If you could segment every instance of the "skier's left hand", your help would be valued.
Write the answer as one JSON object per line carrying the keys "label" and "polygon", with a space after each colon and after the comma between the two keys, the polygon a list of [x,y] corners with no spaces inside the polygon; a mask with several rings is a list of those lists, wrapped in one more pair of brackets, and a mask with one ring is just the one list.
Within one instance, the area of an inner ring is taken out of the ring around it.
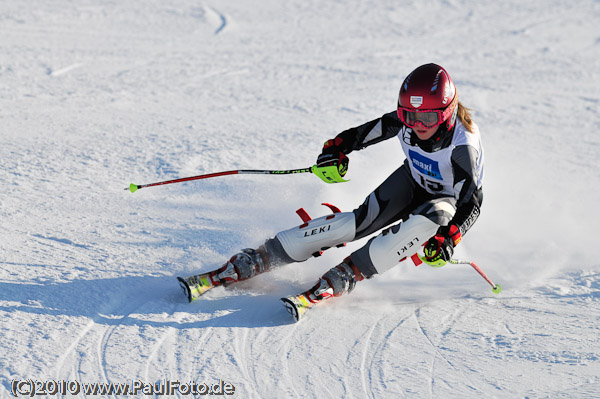
{"label": "skier's left hand", "polygon": [[424,261],[431,266],[442,267],[452,258],[454,248],[460,241],[462,237],[460,230],[456,225],[449,225],[447,226],[441,226],[438,230],[437,234],[428,241],[424,248],[425,257]]}

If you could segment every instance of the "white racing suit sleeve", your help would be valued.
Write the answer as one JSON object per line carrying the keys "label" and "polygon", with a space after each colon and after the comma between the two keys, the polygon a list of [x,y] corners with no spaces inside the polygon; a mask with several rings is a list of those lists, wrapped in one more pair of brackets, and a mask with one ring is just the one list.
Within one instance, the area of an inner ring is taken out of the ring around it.
{"label": "white racing suit sleeve", "polygon": [[293,260],[299,262],[306,260],[314,254],[331,247],[339,245],[353,240],[356,232],[355,220],[355,216],[353,212],[344,212],[325,216],[309,221],[297,227],[287,230],[281,232],[276,235],[276,239],[280,242],[286,254]]}

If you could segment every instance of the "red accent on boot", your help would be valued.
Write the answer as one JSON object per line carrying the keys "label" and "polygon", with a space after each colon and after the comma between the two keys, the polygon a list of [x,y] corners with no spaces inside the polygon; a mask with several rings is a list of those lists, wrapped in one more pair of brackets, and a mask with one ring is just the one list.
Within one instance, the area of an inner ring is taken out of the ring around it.
{"label": "red accent on boot", "polygon": [[317,303],[323,300],[333,297],[332,293],[324,292],[319,296],[318,297],[315,293],[320,287],[321,289],[321,281],[324,280],[331,288],[331,283],[326,279],[319,279],[319,281],[310,289],[302,294],[303,295],[312,303]]}
{"label": "red accent on boot", "polygon": [[218,273],[219,274],[221,269],[223,269],[223,267],[222,267],[210,273],[208,277],[209,277],[211,281],[214,286],[218,286],[223,285],[218,277]]}
{"label": "red accent on boot", "polygon": [[343,264],[344,263],[350,267],[354,273],[354,278],[355,282],[363,281],[364,277],[358,268],[352,261],[350,257],[348,257],[343,260]]}
{"label": "red accent on boot", "polygon": [[221,284],[220,280],[217,278],[216,277],[217,272],[214,272],[210,273],[208,277],[209,277],[211,281],[214,286],[220,286]]}

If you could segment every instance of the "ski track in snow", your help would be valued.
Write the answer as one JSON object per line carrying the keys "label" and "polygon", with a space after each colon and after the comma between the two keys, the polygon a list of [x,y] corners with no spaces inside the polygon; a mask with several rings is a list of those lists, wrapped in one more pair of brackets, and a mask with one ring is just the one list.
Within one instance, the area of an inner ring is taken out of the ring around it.
{"label": "ski track in snow", "polygon": [[381,320],[380,320],[370,328],[365,340],[362,353],[362,357],[360,367],[360,371],[362,383],[363,392],[366,398],[369,396],[369,387],[371,379],[368,371],[366,365],[368,354],[372,336],[375,329],[379,324]]}
{"label": "ski track in snow", "polygon": [[420,312],[420,308],[416,307],[413,312],[413,317],[419,331],[430,345],[434,352],[432,356],[429,371],[429,393],[431,398],[435,397],[434,392],[434,386],[436,383],[436,367],[435,367],[437,359],[440,358],[449,366],[450,366],[454,373],[457,373],[462,375],[462,381],[467,383],[467,387],[471,388],[477,391],[478,396],[483,394],[480,390],[470,386],[470,382],[468,378],[464,376],[460,370],[456,368],[454,364],[439,350],[439,343],[434,343],[424,328],[419,319]]}
{"label": "ski track in snow", "polygon": [[[435,2],[357,1],[319,3],[315,1],[195,3],[185,0],[116,3],[33,0],[0,4],[0,184],[0,398],[9,397],[12,379],[75,380],[85,383],[176,380],[212,384],[222,380],[236,386],[235,397],[252,398],[585,398],[600,397],[600,265],[593,255],[600,144],[598,137],[600,42],[596,34],[600,8],[598,1]],[[314,218],[325,213],[319,203],[328,202],[350,211],[403,161],[397,139],[352,153],[348,184],[325,186],[310,176],[233,176],[145,189],[133,194],[122,189],[132,182],[143,183],[232,169],[292,168],[313,163],[325,139],[393,110],[398,87],[408,71],[425,62],[439,62],[449,70],[466,105],[473,109],[486,147],[486,199],[480,219],[457,249],[457,256],[473,259],[504,289],[497,297],[470,267],[416,268],[403,263],[387,274],[359,283],[352,294],[315,307],[300,323],[293,324],[278,298],[306,290],[318,277],[362,244],[328,250],[322,257],[282,268],[231,289],[218,288],[199,301],[187,304],[174,277],[214,269],[240,249],[261,244],[265,238],[298,224],[294,210],[304,206]],[[563,115],[577,115],[576,127],[561,125]],[[378,21],[375,30],[364,21]]]}
{"label": "ski track in snow", "polygon": [[280,361],[282,365],[282,369],[283,373],[286,377],[286,382],[290,387],[293,393],[295,398],[300,398],[302,397],[298,390],[296,390],[294,382],[295,377],[290,371],[289,363],[290,353],[292,346],[296,341],[292,339],[296,333],[297,329],[300,324],[296,324],[291,327],[289,333],[281,338],[282,343],[275,352],[277,353],[281,353]]}
{"label": "ski track in snow", "polygon": [[[157,341],[151,351],[145,363],[144,371],[142,375],[145,381],[150,381],[150,371],[153,362],[159,363],[157,359],[160,351],[165,349],[164,346],[166,343],[166,341],[173,337],[175,333],[174,329],[170,327],[166,327],[166,330]],[[200,347],[205,341],[205,336],[211,332],[210,328],[206,328],[206,330],[202,337],[197,343]]]}
{"label": "ski track in snow", "polygon": [[[72,355],[79,344],[83,337],[87,335],[90,330],[96,325],[92,319],[77,337],[60,357],[56,364],[56,372],[54,376],[58,381],[63,379],[68,380],[71,376],[72,371],[76,376],[78,379],[80,376],[76,370],[72,370],[66,373],[66,374],[62,371],[66,364],[68,360]],[[68,366],[72,368],[72,365]]]}

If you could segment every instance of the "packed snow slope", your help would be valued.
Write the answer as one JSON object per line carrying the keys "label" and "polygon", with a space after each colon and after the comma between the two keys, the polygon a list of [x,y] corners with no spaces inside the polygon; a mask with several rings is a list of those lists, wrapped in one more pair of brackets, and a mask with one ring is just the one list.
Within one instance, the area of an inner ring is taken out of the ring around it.
{"label": "packed snow slope", "polygon": [[[424,1],[393,0],[181,1],[30,0],[0,3],[0,398],[10,397],[13,380],[101,382],[160,381],[229,382],[238,398],[600,398],[600,264],[598,254],[600,51],[600,2],[592,0]],[[413,68],[432,61],[447,67],[465,105],[473,109],[487,151],[482,216],[457,249],[456,257],[473,260],[504,289],[498,297],[469,266],[448,266],[438,269],[403,263],[390,272],[359,284],[351,295],[327,302],[294,325],[278,298],[303,291],[365,240],[300,264],[289,265],[228,290],[218,288],[196,303],[187,304],[174,277],[211,270],[242,248],[259,246],[266,237],[301,223],[294,211],[303,206],[314,218],[329,212],[319,203],[330,202],[347,211],[354,208],[404,160],[396,138],[350,155],[349,183],[328,186],[310,174],[287,176],[233,176],[127,192],[130,182],[139,184],[231,169],[288,169],[312,166],[326,138],[394,110],[400,83]]]}

